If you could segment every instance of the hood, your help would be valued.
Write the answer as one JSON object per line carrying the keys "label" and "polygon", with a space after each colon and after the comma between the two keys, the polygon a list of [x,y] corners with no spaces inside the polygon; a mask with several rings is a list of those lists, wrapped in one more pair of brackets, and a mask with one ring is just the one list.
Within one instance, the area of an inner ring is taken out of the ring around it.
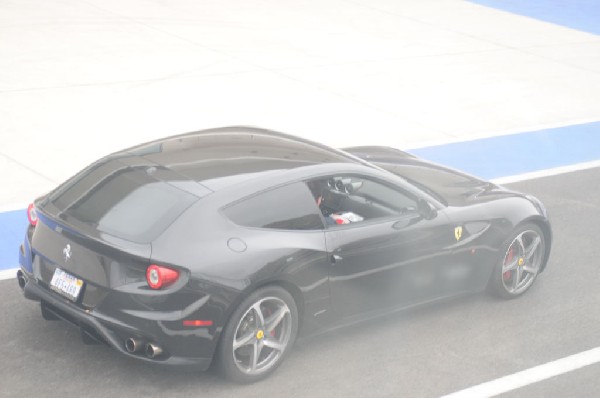
{"label": "hood", "polygon": [[463,206],[486,202],[513,196],[523,196],[523,195],[492,183],[459,171],[424,160],[402,151],[385,147],[357,147],[343,149],[346,151],[396,175],[398,175],[448,206]]}

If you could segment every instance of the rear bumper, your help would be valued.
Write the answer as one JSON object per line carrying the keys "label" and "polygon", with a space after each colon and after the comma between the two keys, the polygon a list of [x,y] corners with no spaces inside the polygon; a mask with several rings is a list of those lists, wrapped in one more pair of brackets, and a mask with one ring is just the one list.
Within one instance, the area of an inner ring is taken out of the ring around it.
{"label": "rear bumper", "polygon": [[149,363],[192,370],[202,371],[208,369],[213,358],[194,358],[170,355],[167,347],[161,355],[151,358],[146,356],[143,350],[135,352],[129,352],[125,347],[125,342],[129,337],[133,337],[144,344],[151,343],[163,347],[159,338],[148,337],[144,330],[107,317],[93,310],[85,310],[74,305],[68,300],[38,284],[34,277],[22,267],[17,278],[26,298],[41,302],[43,312],[45,317],[57,317],[71,324],[80,329],[84,337],[91,338],[106,344],[125,355]]}

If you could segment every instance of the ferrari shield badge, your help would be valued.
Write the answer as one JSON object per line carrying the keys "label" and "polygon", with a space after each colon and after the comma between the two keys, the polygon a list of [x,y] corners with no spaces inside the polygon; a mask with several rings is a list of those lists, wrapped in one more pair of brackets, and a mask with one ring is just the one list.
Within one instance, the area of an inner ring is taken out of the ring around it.
{"label": "ferrari shield badge", "polygon": [[455,227],[454,233],[456,241],[459,241],[461,239],[463,230],[462,226],[459,226]]}

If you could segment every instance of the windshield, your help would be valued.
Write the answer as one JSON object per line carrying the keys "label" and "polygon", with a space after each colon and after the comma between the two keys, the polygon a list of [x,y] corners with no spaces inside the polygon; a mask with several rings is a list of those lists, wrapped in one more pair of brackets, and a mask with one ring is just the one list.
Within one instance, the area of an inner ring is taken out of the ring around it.
{"label": "windshield", "polygon": [[426,167],[419,165],[404,164],[400,165],[378,163],[379,166],[399,176],[400,176],[446,205],[457,205],[461,203],[465,194],[476,189],[480,189],[486,183],[471,176],[448,169],[440,167],[430,166]]}

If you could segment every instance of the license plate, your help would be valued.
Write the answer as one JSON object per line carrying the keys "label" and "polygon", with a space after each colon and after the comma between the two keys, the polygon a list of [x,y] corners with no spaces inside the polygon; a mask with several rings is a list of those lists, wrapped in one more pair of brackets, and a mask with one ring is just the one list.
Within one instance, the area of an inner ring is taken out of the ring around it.
{"label": "license plate", "polygon": [[54,274],[50,283],[50,287],[54,290],[72,300],[76,301],[81,289],[83,285],[83,281],[68,273],[58,268],[56,268]]}

